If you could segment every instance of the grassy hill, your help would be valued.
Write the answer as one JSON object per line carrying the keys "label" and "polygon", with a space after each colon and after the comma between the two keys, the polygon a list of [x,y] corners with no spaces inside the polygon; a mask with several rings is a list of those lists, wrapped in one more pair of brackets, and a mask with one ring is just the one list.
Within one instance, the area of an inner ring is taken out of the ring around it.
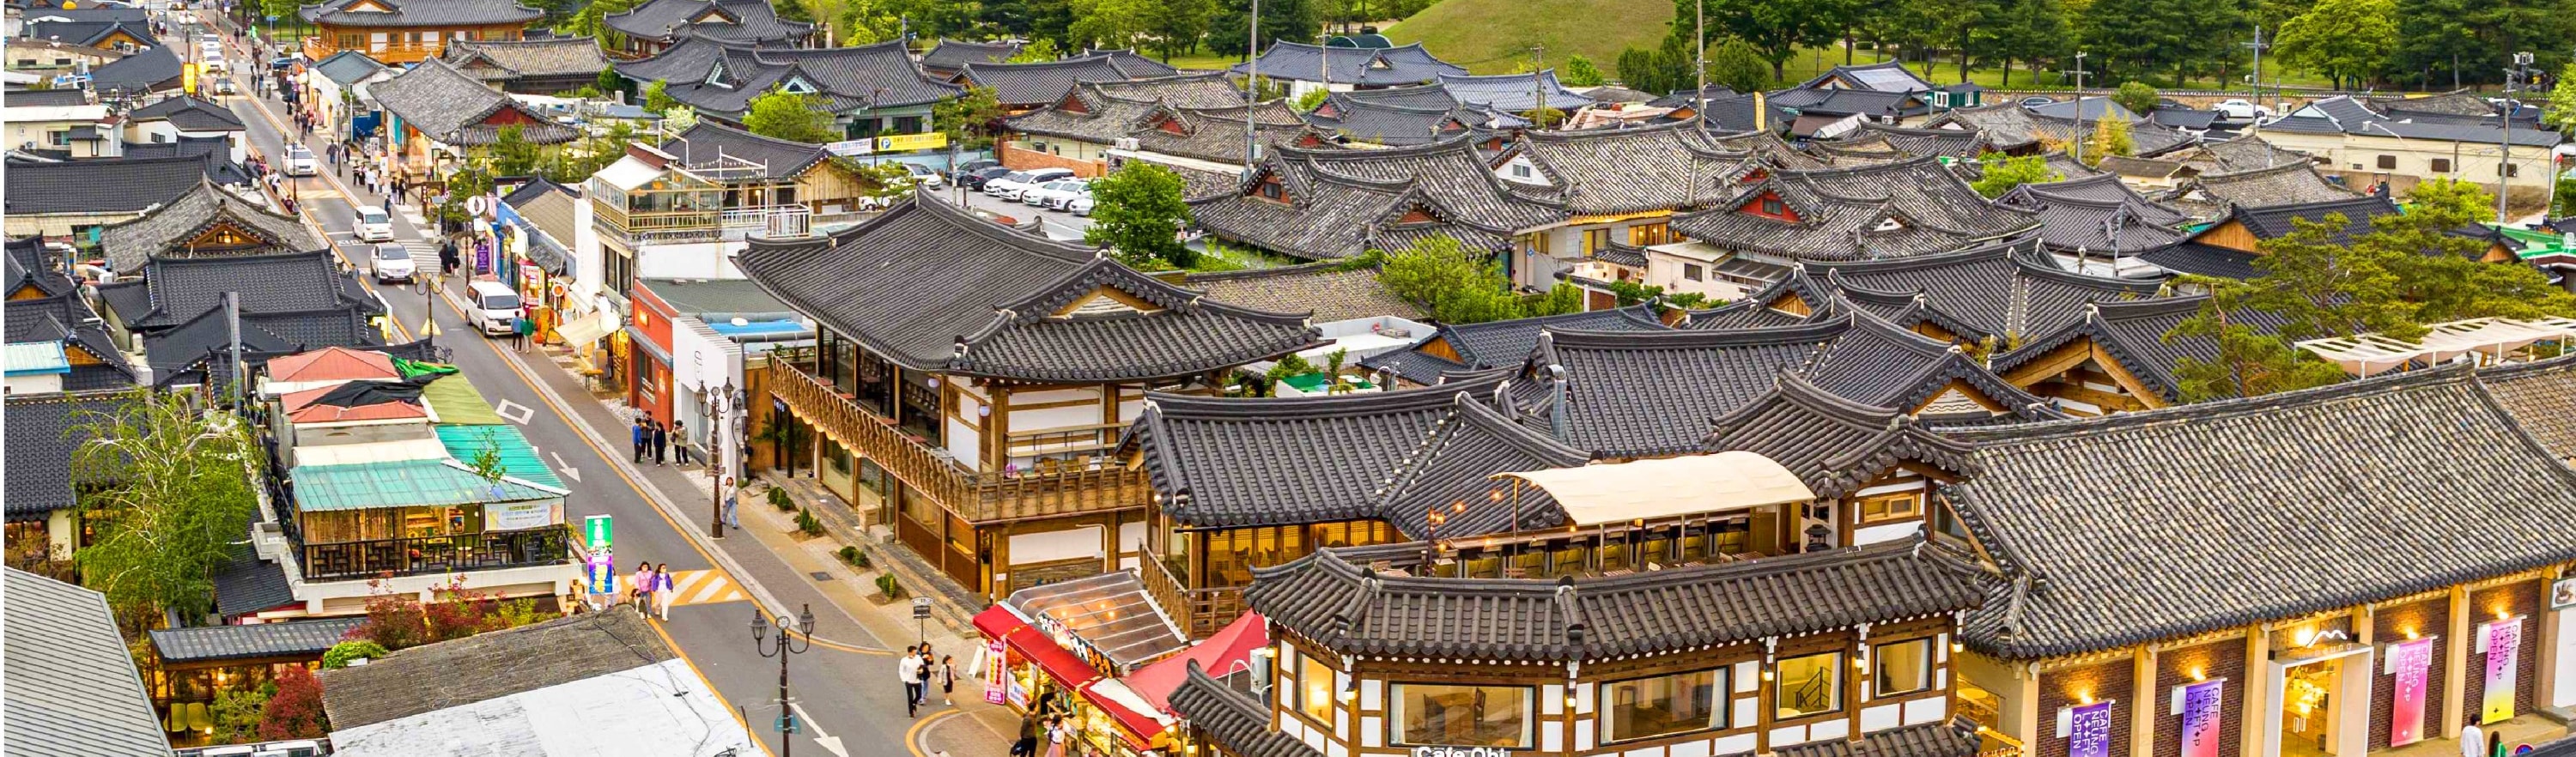
{"label": "grassy hill", "polygon": [[1383,31],[1398,44],[1421,42],[1435,55],[1481,74],[1512,72],[1528,61],[1532,46],[1544,46],[1548,66],[1560,66],[1569,55],[1582,54],[1612,76],[1616,57],[1627,46],[1651,47],[1661,42],[1675,16],[1671,0],[1441,0],[1421,12]]}

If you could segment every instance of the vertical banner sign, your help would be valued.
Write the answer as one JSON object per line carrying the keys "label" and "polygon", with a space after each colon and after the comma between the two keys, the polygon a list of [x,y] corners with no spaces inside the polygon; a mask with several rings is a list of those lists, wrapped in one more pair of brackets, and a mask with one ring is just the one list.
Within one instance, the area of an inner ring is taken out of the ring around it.
{"label": "vertical banner sign", "polygon": [[2486,658],[2481,723],[2491,724],[2514,717],[2518,662],[2522,622],[2518,618],[2486,624],[2482,637]]}
{"label": "vertical banner sign", "polygon": [[1007,651],[1001,638],[988,639],[986,654],[984,700],[989,704],[1002,704],[1005,700],[1008,677]]}
{"label": "vertical banner sign", "polygon": [[2189,683],[2183,688],[2181,713],[2182,719],[2181,741],[2183,757],[2218,757],[2220,751],[2222,696],[2225,679]]}
{"label": "vertical banner sign", "polygon": [[608,551],[603,550],[590,553],[591,594],[611,595],[615,593],[616,570],[612,556]]}
{"label": "vertical banner sign", "polygon": [[2401,642],[2391,646],[2389,666],[2394,677],[2390,738],[2391,746],[2402,746],[2422,740],[2426,698],[2428,691],[2428,673],[2436,639],[2426,638]]}
{"label": "vertical banner sign", "polygon": [[612,516],[603,515],[586,516],[584,523],[587,548],[593,551],[605,552],[612,548],[611,532]]}
{"label": "vertical banner sign", "polygon": [[2105,701],[2072,708],[2068,735],[2069,743],[2068,757],[2110,757],[2111,709],[2115,702]]}

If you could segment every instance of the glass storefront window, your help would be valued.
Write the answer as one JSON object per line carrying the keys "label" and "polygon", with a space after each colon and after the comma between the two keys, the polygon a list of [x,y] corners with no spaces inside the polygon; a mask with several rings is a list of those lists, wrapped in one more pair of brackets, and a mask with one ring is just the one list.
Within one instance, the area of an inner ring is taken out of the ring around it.
{"label": "glass storefront window", "polygon": [[1600,696],[1607,709],[1606,740],[1615,742],[1726,727],[1726,709],[1722,704],[1721,693],[1727,690],[1725,670],[1698,671],[1602,683]]}
{"label": "glass storefront window", "polygon": [[1396,742],[1403,745],[1472,746],[1526,748],[1531,745],[1533,691],[1530,687],[1423,684],[1395,684],[1393,717]]}
{"label": "glass storefront window", "polygon": [[1842,710],[1841,682],[1843,655],[1840,651],[1779,660],[1773,694],[1776,720],[1787,720],[1835,712]]}
{"label": "glass storefront window", "polygon": [[1333,670],[1314,658],[1300,655],[1299,659],[1297,704],[1300,712],[1322,724],[1329,725],[1333,723],[1332,707],[1335,690]]}
{"label": "glass storefront window", "polygon": [[1918,692],[1932,688],[1932,641],[1927,638],[1875,646],[1873,660],[1875,673],[1873,696],[1888,696]]}

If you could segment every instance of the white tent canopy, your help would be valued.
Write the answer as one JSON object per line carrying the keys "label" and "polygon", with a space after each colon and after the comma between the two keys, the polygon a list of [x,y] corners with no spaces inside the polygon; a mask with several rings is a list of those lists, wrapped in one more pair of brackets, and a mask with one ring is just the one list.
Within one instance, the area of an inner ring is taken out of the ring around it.
{"label": "white tent canopy", "polygon": [[2428,331],[2419,341],[2404,341],[2373,333],[2347,337],[2320,338],[2298,342],[2298,346],[2340,366],[2349,374],[2364,377],[2399,368],[2417,360],[2439,364],[2466,355],[2476,355],[2490,362],[2505,362],[2510,354],[2539,341],[2576,339],[2576,319],[2549,317],[2538,319],[2479,318],[2428,325]]}
{"label": "white tent canopy", "polygon": [[1769,457],[1746,451],[1729,451],[1716,454],[1598,464],[1578,467],[1495,474],[1494,479],[1514,478],[1545,491],[1563,508],[1573,525],[1584,526],[1742,510],[1813,500],[1816,495],[1794,474]]}

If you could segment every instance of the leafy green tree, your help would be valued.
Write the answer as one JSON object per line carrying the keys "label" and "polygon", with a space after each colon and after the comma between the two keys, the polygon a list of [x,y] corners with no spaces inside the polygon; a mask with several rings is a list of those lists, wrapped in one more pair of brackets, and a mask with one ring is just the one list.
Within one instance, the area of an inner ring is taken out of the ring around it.
{"label": "leafy green tree", "polygon": [[2127,120],[2119,118],[2103,118],[2098,121],[2089,142],[2092,149],[2086,152],[2085,157],[2088,162],[2099,163],[2102,157],[2110,155],[2130,156],[2134,154],[2135,146],[2130,124]]}
{"label": "leafy green tree", "polygon": [[2334,242],[2335,233],[2347,225],[2348,218],[2335,212],[2319,222],[2295,220],[2293,233],[2263,242],[2253,265],[2263,274],[2242,284],[2247,291],[2236,294],[2247,307],[2279,315],[2285,322],[2279,333],[2291,341],[2374,332],[2399,339],[2413,339],[2425,332],[2414,316],[2415,307],[2403,300],[2401,282],[2387,267],[2384,248]]}
{"label": "leafy green tree", "polygon": [[564,21],[562,28],[576,36],[589,36],[597,38],[604,47],[621,47],[624,43],[623,35],[606,26],[603,19],[607,16],[626,12],[641,4],[642,0],[593,0]]}
{"label": "leafy green tree", "polygon": [[1147,40],[1162,59],[1167,62],[1174,56],[1196,50],[1207,32],[1217,9],[1216,0],[1159,0],[1147,14],[1148,22],[1145,29]]}
{"label": "leafy green tree", "polygon": [[899,7],[889,0],[832,0],[838,7],[832,16],[836,21],[836,45],[867,45],[894,39],[903,32],[903,19]]}
{"label": "leafy green tree", "polygon": [[1584,291],[1570,283],[1558,282],[1543,295],[1538,295],[1524,306],[1524,317],[1535,317],[1582,312],[1586,300]]}
{"label": "leafy green tree", "polygon": [[970,87],[958,96],[935,103],[933,107],[933,122],[961,149],[982,149],[990,145],[995,128],[1004,111],[990,87]]}
{"label": "leafy green tree", "polygon": [[2571,62],[2561,69],[2556,83],[2550,92],[2549,99],[2543,118],[2562,132],[2576,130],[2576,62]]}
{"label": "leafy green tree", "polygon": [[1153,16],[1162,10],[1159,0],[1070,0],[1074,19],[1067,32],[1075,48],[1126,48],[1135,46],[1136,41],[1154,25]]}
{"label": "leafy green tree", "polygon": [[1322,106],[1329,97],[1330,91],[1318,88],[1309,90],[1298,97],[1292,105],[1294,109],[1300,112],[1311,112]]}
{"label": "leafy green tree", "polygon": [[1598,86],[1606,83],[1606,77],[1596,64],[1585,56],[1578,54],[1569,57],[1558,74],[1560,82],[1565,85],[1575,87]]}
{"label": "leafy green tree", "polygon": [[837,139],[841,134],[834,126],[833,116],[817,97],[774,89],[753,99],[743,120],[744,126],[753,133],[783,140],[819,144]]}
{"label": "leafy green tree", "polygon": [[2041,78],[2038,69],[2040,61],[2064,56],[2071,43],[2071,32],[2061,3],[2057,0],[2014,0],[1995,15],[1997,22],[1989,31],[1992,35],[1988,56],[2002,59],[2002,85],[2009,87],[2012,82],[2012,70],[2017,62],[2031,65],[2031,80],[2036,83]]}
{"label": "leafy green tree", "polygon": [[214,722],[213,743],[225,744],[254,742],[260,740],[258,732],[267,705],[275,689],[274,683],[263,683],[260,687],[240,689],[227,689],[217,692],[211,707],[211,716]]}
{"label": "leafy green tree", "polygon": [[1664,293],[1661,286],[1644,285],[1638,282],[1622,280],[1618,281],[1606,282],[1613,295],[1617,305],[1623,307],[1635,305],[1659,297]]}
{"label": "leafy green tree", "polygon": [[2394,0],[2320,0],[2311,10],[2287,22],[2279,36],[2280,55],[2285,62],[2311,69],[2330,77],[2338,89],[2360,84],[2363,78],[2379,68],[2393,48],[2398,33]]}
{"label": "leafy green tree", "polygon": [[493,144],[487,147],[491,161],[491,169],[497,176],[529,176],[537,174],[543,157],[541,147],[527,141],[524,137],[524,127],[516,125],[502,126]]}
{"label": "leafy green tree", "polygon": [[367,640],[348,640],[334,645],[325,652],[320,665],[324,669],[337,669],[347,667],[352,660],[363,659],[373,660],[385,656],[389,651],[375,642]]}
{"label": "leafy green tree", "polygon": [[1708,80],[1711,84],[1723,85],[1738,92],[1752,92],[1768,89],[1775,80],[1770,71],[1766,70],[1768,63],[1755,47],[1739,38],[1730,37],[1711,48],[1706,55],[1709,67]]}
{"label": "leafy green tree", "polygon": [[[1261,0],[1260,44],[1265,49],[1278,40],[1311,41],[1319,36],[1322,26],[1321,10],[1313,0]],[[1211,19],[1206,39],[1206,47],[1216,54],[1240,57],[1246,55],[1247,23],[1250,13],[1250,0],[1219,0],[1219,9]]]}
{"label": "leafy green tree", "polygon": [[1991,154],[1984,159],[1983,174],[1971,187],[1987,198],[1998,197],[2023,184],[2052,182],[2064,178],[2049,166],[2044,156],[2005,157],[1998,154]]}
{"label": "leafy green tree", "polygon": [[263,449],[246,423],[229,414],[211,413],[193,405],[187,395],[137,391],[109,410],[83,412],[64,433],[89,440],[72,451],[73,479],[82,483],[75,522],[95,523],[95,535],[72,555],[87,588],[102,592],[113,606],[126,613],[157,616],[165,609],[189,618],[212,610],[211,571],[229,559],[229,544],[246,534],[259,497],[253,478],[262,467]]}
{"label": "leafy green tree", "polygon": [[1091,189],[1096,205],[1091,226],[1085,232],[1086,243],[1110,248],[1113,255],[1138,268],[1187,268],[1196,262],[1197,254],[1178,239],[1179,232],[1190,220],[1190,211],[1184,199],[1184,183],[1179,175],[1157,164],[1132,160],[1118,170],[1092,182]]}
{"label": "leafy green tree", "polygon": [[1700,41],[1705,44],[1719,36],[1731,36],[1752,46],[1771,67],[1772,80],[1786,80],[1785,64],[1801,42],[1811,41],[1820,34],[1838,33],[1841,27],[1806,0],[1675,0],[1677,19],[1690,20],[1703,2],[1709,38]]}
{"label": "leafy green tree", "polygon": [[611,67],[602,69],[595,78],[592,86],[600,96],[605,97],[627,90],[627,82],[623,77],[617,74],[615,68]]}
{"label": "leafy green tree", "polygon": [[655,80],[646,85],[642,93],[643,106],[647,111],[657,114],[663,114],[679,103],[667,93],[666,81]]}
{"label": "leafy green tree", "polygon": [[2161,337],[2167,343],[2188,339],[2214,340],[2218,352],[2208,360],[2186,355],[2177,361],[2175,373],[2184,402],[2252,397],[2342,382],[2346,374],[2339,366],[2317,359],[2276,334],[2267,334],[2237,320],[2250,310],[2245,301],[2251,291],[2239,282],[2208,280],[2214,294],[2198,313],[2184,320]]}
{"label": "leafy green tree", "polygon": [[2495,220],[2493,209],[2493,197],[2477,184],[2446,177],[2420,181],[2408,192],[2406,212],[2408,218],[2435,231],[2447,231],[2464,227],[2470,224]]}
{"label": "leafy green tree", "polygon": [[1019,63],[1049,62],[1059,59],[1062,55],[1060,48],[1052,39],[1039,38],[1022,47],[1021,51],[1010,58],[1008,62]]}
{"label": "leafy green tree", "polygon": [[2153,111],[2160,96],[2155,88],[2143,82],[2131,80],[2120,84],[2111,97],[2112,101],[2131,111],[2143,115]]}
{"label": "leafy green tree", "polygon": [[1426,237],[1403,249],[1381,252],[1385,262],[1377,277],[1394,294],[1425,307],[1435,319],[1452,325],[1521,318],[1525,309],[1510,290],[1509,281],[1493,256],[1469,251],[1451,236]]}

